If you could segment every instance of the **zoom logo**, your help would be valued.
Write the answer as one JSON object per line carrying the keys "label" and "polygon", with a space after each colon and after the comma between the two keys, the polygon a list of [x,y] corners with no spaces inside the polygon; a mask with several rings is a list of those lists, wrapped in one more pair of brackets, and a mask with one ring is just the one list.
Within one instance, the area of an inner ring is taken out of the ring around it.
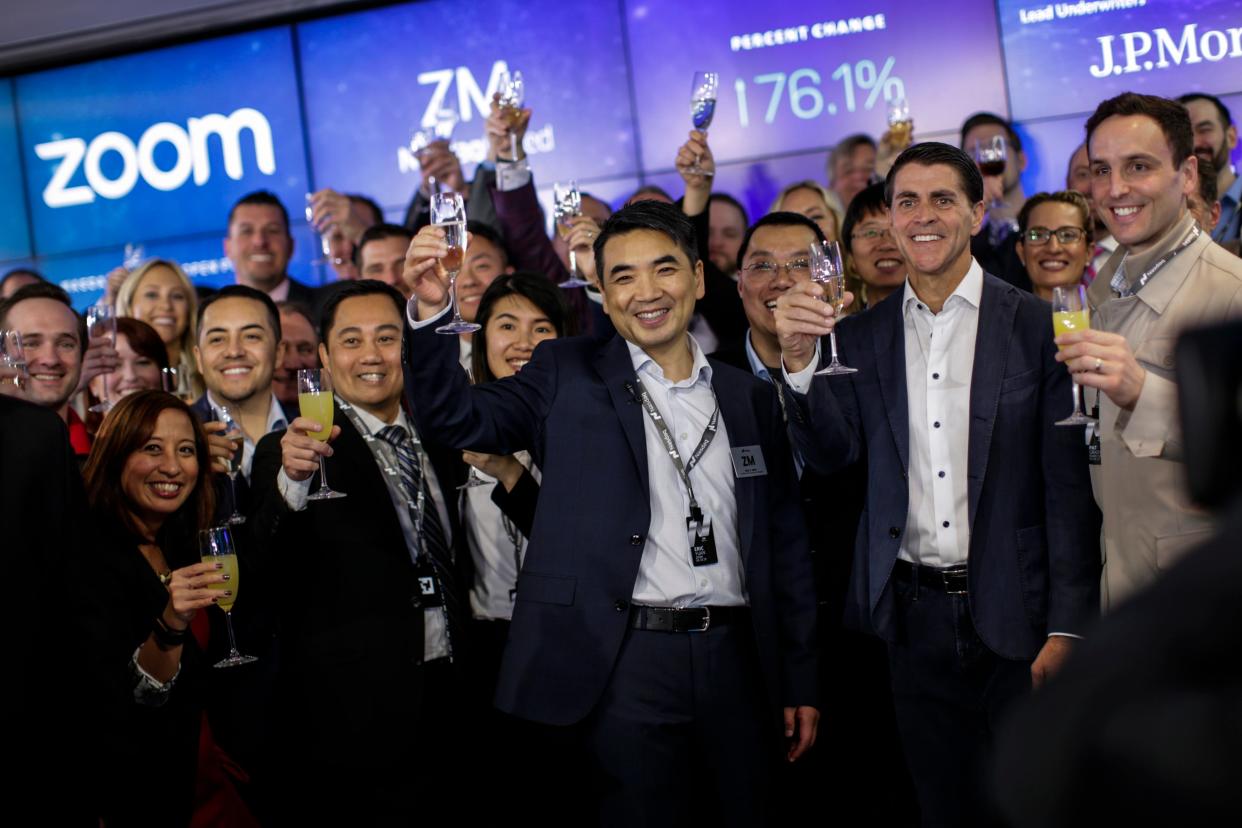
{"label": "zoom logo", "polygon": [[[276,164],[270,124],[262,113],[252,108],[240,108],[229,115],[211,114],[188,120],[185,128],[173,122],[159,122],[149,127],[135,144],[127,135],[114,131],[101,133],[89,142],[77,137],[36,144],[34,151],[41,160],[59,162],[41,196],[48,207],[57,208],[93,203],[97,197],[120,199],[132,191],[139,177],[157,191],[171,191],[183,186],[191,176],[199,187],[211,178],[210,138],[219,138],[225,174],[235,181],[243,177],[241,134],[247,129],[253,137],[255,165],[265,175],[275,174]],[[162,143],[173,147],[173,163],[164,169],[155,160],[156,150]],[[118,154],[121,162],[119,173],[109,174],[102,169],[102,160],[110,153]],[[80,167],[83,171],[87,184],[69,186]]]}

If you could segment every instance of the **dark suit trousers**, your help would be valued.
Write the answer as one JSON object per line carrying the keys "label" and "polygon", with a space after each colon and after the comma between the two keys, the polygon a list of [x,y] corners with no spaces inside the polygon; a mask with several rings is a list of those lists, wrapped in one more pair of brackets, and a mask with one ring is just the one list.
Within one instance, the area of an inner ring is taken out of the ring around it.
{"label": "dark suit trousers", "polygon": [[1030,692],[1030,662],[1004,659],[991,652],[980,640],[971,621],[967,596],[948,594],[895,576],[892,585],[895,589],[901,643],[889,644],[889,661],[898,731],[913,779],[923,826],[969,826],[991,824],[985,794],[985,777],[993,732],[1012,703]]}
{"label": "dark suit trousers", "polygon": [[621,648],[612,679],[600,703],[586,723],[586,740],[596,759],[601,782],[601,825],[631,828],[711,822],[727,825],[751,826],[768,824],[771,771],[779,749],[777,721],[770,715],[750,626],[736,623],[697,634],[630,630]]}

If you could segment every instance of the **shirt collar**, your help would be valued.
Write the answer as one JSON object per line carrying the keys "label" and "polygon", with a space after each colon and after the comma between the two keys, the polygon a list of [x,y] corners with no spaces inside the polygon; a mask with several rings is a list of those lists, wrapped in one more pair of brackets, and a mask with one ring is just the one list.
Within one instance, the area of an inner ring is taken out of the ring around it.
{"label": "shirt collar", "polygon": [[[285,428],[288,424],[282,407],[273,392],[270,403],[265,434]],[[214,417],[221,407],[227,407],[220,404],[209,389],[206,396]]]}
{"label": "shirt collar", "polygon": [[768,368],[761,361],[752,345],[751,338],[751,332],[748,330],[744,341],[745,351],[750,368],[753,374],[757,377],[761,379],[770,381],[770,373]]}
{"label": "shirt collar", "polygon": [[393,425],[401,426],[413,437],[413,432],[408,423],[404,410],[399,405],[396,418],[390,423],[384,421],[377,416],[355,405],[350,405],[351,410],[356,413],[371,435],[375,435],[386,426]]}
{"label": "shirt collar", "polygon": [[693,358],[693,365],[688,379],[677,382],[671,382],[665,379],[663,371],[653,358],[632,342],[625,340],[635,372],[645,374],[664,385],[672,387],[687,388],[705,380],[710,385],[712,377],[712,369],[701,349],[693,337],[687,333],[686,338],[689,343]]}
{"label": "shirt collar", "polygon": [[[946,300],[943,307],[948,308],[950,304],[963,301],[973,308],[978,309],[981,303],[983,284],[983,271],[978,262],[972,257],[968,271],[952,293]],[[907,278],[904,286],[903,297],[903,311],[908,317],[912,304],[926,304],[918,297]]]}
{"label": "shirt collar", "polygon": [[1220,201],[1225,202],[1227,201],[1235,205],[1242,202],[1242,175],[1238,175],[1232,184],[1225,193],[1221,194]]}
{"label": "shirt collar", "polygon": [[288,298],[291,286],[290,278],[287,276],[274,288],[268,292],[268,296],[275,302],[286,301]]}

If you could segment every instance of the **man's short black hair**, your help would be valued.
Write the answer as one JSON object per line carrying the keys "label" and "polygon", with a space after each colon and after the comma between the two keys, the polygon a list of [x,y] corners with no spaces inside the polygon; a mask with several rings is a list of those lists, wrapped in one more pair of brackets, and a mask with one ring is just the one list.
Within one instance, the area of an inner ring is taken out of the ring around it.
{"label": "man's short black hair", "polygon": [[1175,167],[1179,169],[1186,159],[1194,154],[1193,130],[1188,111],[1183,104],[1163,97],[1126,92],[1100,103],[1085,125],[1089,156],[1091,136],[1102,122],[1113,116],[1146,116],[1155,121],[1160,128],[1170,149]]}
{"label": "man's short black hair", "polygon": [[1209,102],[1216,108],[1221,123],[1222,129],[1226,129],[1234,123],[1229,109],[1219,97],[1210,94],[1199,92],[1194,92],[1179,96],[1176,100],[1183,105],[1185,105],[1195,100],[1204,100]]}
{"label": "man's short black hair", "polygon": [[969,149],[964,146],[967,134],[976,127],[983,125],[994,125],[1001,126],[1005,131],[1008,141],[1015,151],[1023,151],[1022,142],[1011,122],[994,113],[988,112],[979,112],[970,116],[962,125],[960,132],[959,146],[964,150]]}
{"label": "man's short black hair", "polygon": [[614,237],[641,230],[651,230],[662,233],[670,238],[687,257],[692,269],[700,261],[693,225],[680,208],[672,204],[648,199],[630,204],[613,214],[604,224],[593,246],[598,279],[601,290],[606,290],[607,273],[604,255],[604,248],[607,242]]}
{"label": "man's short black hair", "polygon": [[912,163],[924,166],[947,165],[954,169],[957,173],[962,191],[967,197],[971,205],[981,202],[983,198],[983,183],[982,176],[974,160],[961,149],[944,143],[936,142],[925,142],[911,145],[899,155],[888,172],[884,185],[884,204],[891,208],[895,178],[901,168]]}
{"label": "man's short black hair", "polygon": [[742,217],[742,222],[743,226],[749,226],[749,221],[748,212],[738,199],[728,194],[723,192],[719,193],[713,193],[709,198],[709,205],[713,202],[719,202],[727,204],[739,211]]}
{"label": "man's short black hair", "polygon": [[471,220],[467,222],[467,231],[476,239],[485,239],[495,247],[501,256],[501,268],[507,267],[511,259],[510,253],[499,231],[492,225],[481,221]]}
{"label": "man's short black hair", "polygon": [[88,335],[84,317],[77,313],[67,292],[58,285],[45,281],[24,285],[6,299],[0,300],[0,329],[7,327],[7,318],[12,308],[20,302],[29,299],[50,299],[64,304],[73,314],[77,323],[77,330],[79,338],[80,353],[84,353],[88,344]]}
{"label": "man's short black hair", "polygon": [[404,327],[406,300],[395,288],[388,284],[374,279],[361,279],[340,283],[339,287],[331,293],[321,309],[320,339],[325,349],[330,349],[329,336],[341,303],[352,298],[374,295],[386,296],[392,300]]}
{"label": "man's short black hair", "polygon": [[373,214],[373,224],[379,224],[384,222],[384,218],[383,211],[375,200],[368,196],[361,194],[346,194],[346,197],[355,205],[359,205]]}
{"label": "man's short black hair", "polygon": [[39,282],[47,282],[46,278],[36,271],[28,268],[18,267],[7,271],[0,280],[0,293],[2,293],[4,286],[11,278],[25,276],[34,278]]}
{"label": "man's short black hair", "polygon": [[389,238],[401,238],[405,239],[407,246],[414,236],[405,226],[386,223],[374,224],[364,231],[354,248],[353,259],[356,267],[362,268],[362,251],[365,245],[373,241]]}
{"label": "man's short black hair", "polygon": [[874,214],[887,214],[888,208],[885,197],[885,183],[877,183],[868,186],[857,193],[846,208],[842,226],[842,246],[847,253],[852,253],[852,235],[854,227],[868,216]]}
{"label": "man's short black hair", "polygon": [[243,196],[230,208],[227,223],[230,228],[238,207],[245,205],[254,205],[271,206],[278,209],[283,218],[286,232],[288,235],[290,226],[288,211],[283,204],[275,194],[267,190],[257,190]]}
{"label": "man's short black hair", "polygon": [[755,232],[764,227],[802,227],[811,231],[821,243],[826,241],[826,237],[819,225],[802,214],[785,211],[776,211],[762,217],[746,230],[739,247],[736,263],[737,269],[741,270],[753,236]]}
{"label": "man's short black hair", "polygon": [[196,318],[196,329],[200,338],[204,331],[202,322],[206,311],[210,306],[224,299],[233,298],[239,298],[259,302],[265,307],[277,342],[282,339],[282,331],[279,314],[279,310],[276,304],[268,294],[248,286],[234,284],[223,287],[200,302]]}

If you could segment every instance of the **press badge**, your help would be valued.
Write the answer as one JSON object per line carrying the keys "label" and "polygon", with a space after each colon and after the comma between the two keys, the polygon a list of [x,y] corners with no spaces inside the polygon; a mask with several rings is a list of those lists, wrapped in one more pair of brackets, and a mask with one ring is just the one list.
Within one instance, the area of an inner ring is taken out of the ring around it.
{"label": "press badge", "polygon": [[731,458],[736,478],[744,478],[767,475],[767,470],[760,445],[731,447]]}

